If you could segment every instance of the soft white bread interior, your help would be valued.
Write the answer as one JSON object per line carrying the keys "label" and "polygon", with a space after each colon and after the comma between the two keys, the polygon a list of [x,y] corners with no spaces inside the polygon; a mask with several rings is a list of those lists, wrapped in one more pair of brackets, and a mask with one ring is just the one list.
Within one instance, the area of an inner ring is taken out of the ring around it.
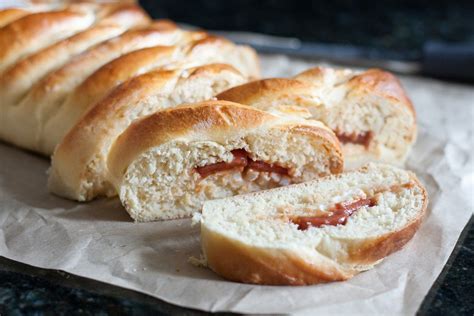
{"label": "soft white bread interior", "polygon": [[200,209],[203,201],[305,181],[329,174],[341,172],[343,163],[338,142],[332,131],[319,122],[293,117],[276,116],[253,108],[226,101],[208,101],[158,112],[134,123],[117,139],[109,154],[108,167],[112,181],[124,207],[135,221],[150,221],[185,217]]}
{"label": "soft white bread interior", "polygon": [[320,120],[333,130],[341,141],[345,158],[346,168],[352,168],[371,160],[375,160],[402,165],[410,149],[416,138],[416,128],[415,111],[397,78],[393,75],[382,70],[374,69],[363,72],[356,72],[348,69],[338,70],[327,68],[315,68],[304,72],[290,79],[268,79],[252,82],[233,88],[218,95],[218,99],[231,101],[249,105],[265,110],[282,110],[286,107],[303,107],[311,112],[311,118]]}
{"label": "soft white bread interior", "polygon": [[[57,147],[53,156],[49,179],[49,189],[54,193],[61,196],[81,201],[89,200],[99,195],[114,196],[116,192],[114,187],[110,184],[106,162],[110,148],[116,139],[133,121],[162,109],[173,107],[183,103],[203,101],[228,88],[246,82],[247,78],[234,68],[224,64],[209,64],[203,66],[178,70],[161,70],[148,73],[134,78],[121,85],[105,98],[98,103],[74,126]],[[180,125],[180,121],[172,123]]]}
{"label": "soft white bread interior", "polygon": [[[206,202],[200,215],[202,251],[209,267],[224,278],[238,282],[277,285],[300,285],[345,280],[360,272],[371,268],[385,257],[401,248],[413,237],[421,222],[428,203],[426,191],[413,173],[387,165],[371,163],[357,170],[304,183],[266,191]],[[302,218],[309,221],[308,217],[322,218],[327,217],[336,204],[346,205],[362,199],[372,199],[371,204],[357,208],[338,225],[299,226]]]}

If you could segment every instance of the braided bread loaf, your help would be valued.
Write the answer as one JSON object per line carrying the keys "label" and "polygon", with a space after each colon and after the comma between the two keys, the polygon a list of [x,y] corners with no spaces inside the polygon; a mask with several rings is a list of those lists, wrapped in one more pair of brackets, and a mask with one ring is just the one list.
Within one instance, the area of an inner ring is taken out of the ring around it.
{"label": "braided bread loaf", "polygon": [[383,161],[399,165],[403,163],[410,149],[416,138],[416,130],[415,111],[397,78],[391,74],[377,69],[373,69],[363,72],[356,72],[348,69],[338,70],[327,68],[315,68],[304,72],[290,79],[280,78],[255,81],[233,88],[218,95],[218,99],[231,101],[249,105],[265,110],[284,110],[289,107],[294,111],[296,107],[302,107],[310,112],[309,117],[322,121],[335,132],[342,144],[346,167],[352,168],[371,160]]}
{"label": "braided bread loaf", "polygon": [[[100,4],[83,2],[74,4],[35,7],[24,9],[9,9],[0,11],[0,22],[5,24],[0,30],[0,107],[2,114],[0,118],[0,139],[26,149],[49,155],[64,136],[88,110],[122,83],[136,76],[160,69],[178,70],[210,63],[225,63],[233,65],[245,80],[259,77],[256,54],[248,47],[237,46],[224,39],[213,37],[201,31],[187,31],[179,28],[171,21],[151,21],[141,8],[133,4]],[[243,83],[234,80],[232,75],[228,82]],[[223,89],[232,87],[224,84]]]}

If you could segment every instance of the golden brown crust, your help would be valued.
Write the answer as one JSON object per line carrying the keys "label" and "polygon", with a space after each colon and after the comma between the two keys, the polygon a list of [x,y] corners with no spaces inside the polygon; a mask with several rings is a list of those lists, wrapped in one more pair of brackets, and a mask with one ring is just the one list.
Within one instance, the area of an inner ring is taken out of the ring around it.
{"label": "golden brown crust", "polygon": [[273,78],[271,79],[266,79],[254,81],[232,88],[221,93],[216,96],[217,99],[250,105],[260,99],[265,99],[267,95],[272,99],[278,99],[283,97],[290,98],[298,98],[298,95],[307,94],[312,88],[311,84],[300,81],[299,80],[282,78]]}
{"label": "golden brown crust", "polygon": [[328,71],[328,68],[318,66],[318,67],[311,68],[304,71],[296,75],[295,77],[303,81],[311,81],[323,78],[325,73]]}
{"label": "golden brown crust", "polygon": [[131,30],[124,33],[120,36],[102,43],[85,52],[61,68],[51,73],[37,84],[32,92],[34,100],[39,100],[46,96],[66,79],[70,80],[75,77],[75,73],[81,73],[91,65],[95,65],[105,58],[109,60],[119,56],[124,53],[146,47],[154,46],[152,43],[156,45],[161,41],[160,37],[165,33],[171,32],[167,25],[163,32],[161,23],[154,23],[154,24],[142,29]]}
{"label": "golden brown crust", "polygon": [[306,285],[337,281],[347,280],[357,273],[355,270],[344,270],[321,257],[310,258],[314,260],[305,260],[302,256],[288,250],[274,249],[266,249],[247,245],[231,239],[221,234],[213,232],[202,226],[201,231],[201,243],[203,251],[206,255],[207,265],[215,272],[219,275],[232,281],[247,283],[267,285]]}
{"label": "golden brown crust", "polygon": [[355,89],[368,93],[374,93],[386,98],[395,100],[397,104],[401,104],[409,109],[415,117],[415,111],[411,101],[406,94],[398,78],[391,73],[378,69],[370,69],[362,73],[351,78],[349,82],[349,86]]}
{"label": "golden brown crust", "polygon": [[95,25],[85,30],[45,48],[19,61],[0,76],[0,96],[4,104],[12,105],[19,101],[18,99],[36,82],[42,78],[49,72],[65,64],[75,56],[95,45],[119,35],[131,27],[141,26],[149,23],[149,19],[142,9],[135,5],[125,4],[111,5],[110,10],[105,10],[103,18]]}
{"label": "golden brown crust", "polygon": [[[226,100],[250,105],[260,100],[269,99],[277,99],[281,98],[296,99],[298,95],[311,95],[315,88],[315,84],[322,84],[319,82],[327,70],[326,68],[316,67],[299,74],[292,79],[282,78],[265,79],[248,83],[225,91],[216,96],[219,100]],[[409,109],[414,115],[415,111],[400,82],[393,74],[377,69],[370,69],[359,74],[353,74],[347,84],[349,89],[353,89],[359,92],[369,94],[377,94],[383,97],[396,100],[395,104],[401,104]]]}
{"label": "golden brown crust", "polygon": [[[199,42],[190,48],[190,52],[199,51],[200,47],[212,45],[216,48],[212,51],[207,49],[202,55],[204,60],[189,60],[183,57],[187,48],[182,44],[208,36],[204,31],[190,32],[179,29],[176,24],[168,20],[162,20],[151,23],[150,18],[139,6],[129,3],[99,3],[92,1],[69,1],[62,3],[30,7],[26,10],[14,9],[0,11],[0,24],[3,20],[7,25],[0,30],[0,72],[4,72],[0,79],[3,83],[0,89],[0,102],[11,122],[20,122],[28,127],[19,132],[14,123],[1,124],[0,137],[19,146],[41,152],[49,155],[65,133],[87,109],[117,85],[130,78],[154,69],[154,62],[162,61],[175,52],[177,48],[146,48],[158,45],[181,45],[176,61],[190,62],[194,65],[216,61],[223,62],[229,51],[234,59],[245,65],[245,59],[240,47],[222,38],[210,37]],[[203,69],[197,69],[192,75],[198,75]],[[225,46],[226,50],[219,55],[220,49]],[[1,120],[8,121],[6,114]],[[211,66],[206,73],[213,71]],[[124,29],[133,28],[126,33]],[[210,60],[216,56],[221,59]]]}
{"label": "golden brown crust", "polygon": [[[82,107],[85,109],[90,106],[114,86],[140,73],[150,71],[159,66],[165,65],[170,66],[169,63],[178,62],[177,56],[181,48],[180,45],[188,41],[192,43],[193,49],[198,49],[201,45],[215,43],[221,43],[227,45],[233,45],[229,41],[221,39],[211,39],[205,32],[188,32],[183,42],[175,46],[157,46],[136,50],[121,56],[98,69],[95,73],[90,76],[77,88],[72,97],[74,101],[75,105]],[[210,68],[198,68],[194,71],[204,71],[209,72]],[[162,21],[165,25],[172,22]],[[216,70],[221,71],[222,65]],[[187,57],[181,57],[182,62]],[[193,60],[192,57],[187,59]]]}
{"label": "golden brown crust", "polygon": [[91,103],[105,94],[113,87],[136,75],[139,72],[143,72],[152,67],[159,62],[171,58],[173,54],[179,49],[175,46],[154,46],[156,47],[145,48],[130,52],[106,64],[99,69],[85,80],[74,92],[72,97],[75,101],[74,104],[85,109],[92,105]]}
{"label": "golden brown crust", "polygon": [[191,68],[187,76],[188,78],[200,76],[204,75],[221,73],[223,71],[228,71],[236,74],[241,76],[242,75],[237,69],[232,66],[228,64],[216,63],[212,63],[214,64],[207,64],[199,67]]}
{"label": "golden brown crust", "polygon": [[256,52],[248,46],[239,46],[224,38],[201,32],[206,35],[201,39],[191,43],[188,47],[185,48],[186,54],[191,58],[208,58],[210,52],[206,51],[210,46],[214,50],[220,52],[220,56],[224,58],[218,61],[231,64],[248,77],[249,80],[254,80],[260,78],[260,68]]}
{"label": "golden brown crust", "polygon": [[[108,12],[104,12],[104,16],[99,18],[101,18],[100,24],[117,24],[123,26],[131,23],[138,25],[145,25],[150,24],[151,20],[147,13],[140,7],[135,4],[120,3],[112,5],[112,9]],[[137,19],[141,19],[140,23],[136,23]],[[173,26],[176,27],[176,25]]]}
{"label": "golden brown crust", "polygon": [[[76,148],[81,147],[82,142],[89,143],[91,135],[97,132],[93,131],[94,127],[100,128],[100,125],[107,121],[109,116],[123,113],[128,106],[133,104],[138,100],[146,98],[147,96],[157,92],[172,79],[176,77],[178,71],[167,71],[163,70],[161,71],[151,72],[134,78],[120,85],[115,89],[109,95],[94,106],[76,125],[64,138],[57,148],[56,156],[60,151],[62,155],[69,153],[76,155]],[[68,160],[66,157],[61,160]]]}
{"label": "golden brown crust", "polygon": [[31,13],[30,11],[18,8],[12,8],[8,9],[0,10],[0,27],[2,27],[22,17]]}
{"label": "golden brown crust", "polygon": [[0,78],[0,90],[9,96],[3,96],[3,101],[7,104],[15,103],[35,82],[45,76],[51,70],[69,60],[77,53],[79,53],[93,45],[118,35],[125,30],[121,27],[113,25],[99,25],[77,34],[65,40],[59,42],[38,52],[18,62],[12,67],[7,70]]}
{"label": "golden brown crust", "polygon": [[43,12],[27,15],[11,23],[0,29],[0,58],[3,62],[0,65],[1,69],[4,69],[17,59],[44,47],[48,45],[53,40],[57,38],[60,39],[76,31],[82,30],[90,26],[94,22],[93,16],[81,13],[66,10],[62,11]]}
{"label": "golden brown crust", "polygon": [[211,35],[203,31],[201,31],[201,33],[206,36],[204,36],[200,39],[194,42],[190,45],[189,46],[188,50],[191,51],[207,45],[226,45],[233,44],[232,42],[222,37]]}

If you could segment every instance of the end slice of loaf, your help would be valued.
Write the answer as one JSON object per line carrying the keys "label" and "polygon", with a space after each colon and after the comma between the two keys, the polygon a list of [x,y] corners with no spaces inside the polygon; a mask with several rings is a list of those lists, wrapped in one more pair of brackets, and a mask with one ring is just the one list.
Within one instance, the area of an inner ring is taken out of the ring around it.
{"label": "end slice of loaf", "polygon": [[312,119],[320,120],[335,132],[342,144],[347,169],[358,167],[369,161],[379,161],[398,165],[402,165],[416,139],[416,127],[415,110],[399,81],[393,74],[377,69],[372,69],[362,72],[358,72],[348,69],[335,69],[318,67],[306,71],[292,78],[277,78],[254,81],[225,91],[217,96],[218,99],[245,104],[264,110],[283,110],[288,107],[299,107],[309,110]]}
{"label": "end slice of loaf", "polygon": [[[428,203],[426,191],[413,173],[387,165],[371,163],[358,170],[281,188],[205,202],[200,216],[202,249],[209,267],[222,277],[236,282],[276,285],[301,285],[344,280],[348,279],[360,272],[371,268],[385,257],[403,247],[413,236],[419,227]],[[358,208],[343,223],[336,225],[318,225],[316,219],[327,218],[328,213],[335,214],[334,205],[347,205],[370,198],[372,202]],[[306,220],[307,227],[301,226],[301,218]]]}
{"label": "end slice of loaf", "polygon": [[[321,176],[342,171],[343,162],[338,141],[332,132],[320,122],[294,118],[285,118],[261,111],[257,109],[226,101],[207,101],[155,113],[134,123],[117,139],[108,156],[108,168],[112,182],[125,208],[136,221],[147,221],[180,218],[190,216],[201,208],[203,201],[305,181]],[[241,158],[237,162],[241,164],[225,169],[236,160],[236,156]],[[216,168],[221,170],[208,171]]]}

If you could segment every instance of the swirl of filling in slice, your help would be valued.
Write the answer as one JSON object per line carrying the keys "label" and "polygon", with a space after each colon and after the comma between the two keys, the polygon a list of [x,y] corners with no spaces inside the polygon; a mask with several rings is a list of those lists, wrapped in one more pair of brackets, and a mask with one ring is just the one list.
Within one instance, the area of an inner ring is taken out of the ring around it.
{"label": "swirl of filling in slice", "polygon": [[272,172],[283,175],[288,175],[288,169],[274,164],[270,164],[263,161],[254,161],[249,157],[249,153],[242,149],[231,150],[233,156],[233,160],[229,162],[219,162],[195,168],[195,170],[203,179],[213,174],[230,170],[241,168],[242,173],[249,169],[262,172]]}
{"label": "swirl of filling in slice", "polygon": [[297,225],[299,230],[306,230],[310,227],[320,227],[324,225],[344,225],[349,217],[356,211],[362,207],[365,206],[371,207],[376,205],[377,202],[375,198],[365,198],[350,202],[342,203],[338,203],[326,213],[316,216],[299,216],[290,220]]}
{"label": "swirl of filling in slice", "polygon": [[350,143],[352,144],[361,145],[368,149],[372,140],[374,137],[374,133],[370,131],[368,132],[355,133],[355,132],[351,133],[347,133],[338,131],[336,129],[335,133],[337,137],[341,143],[346,144]]}
{"label": "swirl of filling in slice", "polygon": [[391,186],[389,187],[383,187],[376,189],[371,197],[362,197],[354,200],[337,203],[325,211],[319,210],[309,211],[316,215],[299,216],[295,216],[289,219],[292,223],[297,225],[298,229],[304,231],[311,227],[321,227],[325,225],[330,225],[334,226],[339,225],[345,225],[349,217],[362,207],[372,207],[377,205],[377,194],[388,192],[396,193],[403,189],[408,189],[412,188],[414,184],[411,182]]}

